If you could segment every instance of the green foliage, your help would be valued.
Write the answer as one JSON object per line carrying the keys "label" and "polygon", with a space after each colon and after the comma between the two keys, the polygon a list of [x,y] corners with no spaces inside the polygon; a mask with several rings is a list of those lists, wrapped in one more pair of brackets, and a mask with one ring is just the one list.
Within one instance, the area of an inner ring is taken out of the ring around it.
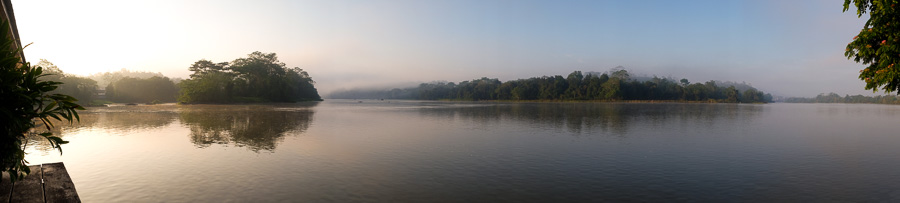
{"label": "green foliage", "polygon": [[69,95],[78,100],[77,104],[92,106],[91,103],[94,99],[97,92],[97,82],[90,78],[82,77],[66,74],[60,70],[57,66],[45,59],[41,59],[37,66],[42,67],[44,72],[47,76],[43,76],[42,80],[61,82],[55,90],[51,91],[51,93]]}
{"label": "green foliage", "polygon": [[178,101],[182,103],[208,103],[227,102],[233,100],[231,95],[235,85],[234,76],[231,74],[220,72],[213,72],[197,76],[187,80],[182,81],[179,85],[181,87],[180,94]]}
{"label": "green foliage", "polygon": [[691,84],[685,79],[678,81],[656,77],[641,81],[633,79],[627,71],[622,69],[614,69],[611,75],[605,74],[598,76],[594,74],[585,75],[580,71],[571,72],[565,79],[561,76],[546,76],[502,82],[496,79],[483,78],[470,81],[464,81],[456,85],[452,83],[422,83],[417,88],[419,93],[415,99],[437,100],[441,99],[458,100],[670,100],[693,101],[708,101],[738,103],[759,103],[772,101],[770,95],[744,84],[726,83],[727,87],[717,85],[714,81]]}
{"label": "green foliage", "polygon": [[900,62],[900,27],[900,10],[898,10],[896,0],[845,0],[843,12],[849,10],[851,5],[855,6],[858,17],[861,17],[868,12],[869,18],[859,33],[847,46],[845,52],[847,58],[868,66],[860,71],[859,78],[866,82],[866,89],[876,91],[880,88],[888,93],[900,90],[900,69],[894,65]]}
{"label": "green foliage", "polygon": [[69,95],[73,97],[77,100],[79,105],[89,105],[94,98],[96,94],[97,87],[96,82],[88,78],[73,76],[67,76],[62,78],[57,82],[61,82],[58,89],[50,93],[57,93],[62,94]]}
{"label": "green foliage", "polygon": [[245,102],[293,102],[300,101],[321,100],[312,80],[308,73],[299,68],[287,68],[283,62],[279,62],[275,53],[252,52],[247,58],[240,58],[228,63],[216,63],[206,60],[197,61],[188,69],[194,72],[190,79],[182,81],[180,85],[181,89],[178,101],[182,103],[222,103]]}
{"label": "green foliage", "polygon": [[[0,140],[0,166],[3,172],[9,173],[12,182],[22,178],[30,172],[25,159],[24,147],[27,143],[27,136],[41,136],[48,140],[51,146],[62,152],[60,145],[68,143],[48,132],[39,132],[37,128],[46,128],[49,132],[52,126],[50,119],[71,121],[80,119],[76,111],[84,109],[76,103],[75,97],[59,94],[50,94],[50,92],[56,90],[62,82],[48,81],[43,78],[48,76],[40,66],[33,66],[28,63],[21,64],[17,54],[20,50],[13,48],[11,39],[7,29],[0,29],[0,99]],[[8,22],[1,22],[0,27],[9,27]]]}
{"label": "green foliage", "polygon": [[106,88],[107,96],[108,99],[116,102],[127,103],[152,103],[153,101],[166,102],[175,102],[179,90],[172,80],[166,77],[153,76],[145,79],[126,77],[109,84]]}
{"label": "green foliage", "polygon": [[622,83],[622,82],[620,78],[611,78],[613,79],[609,80],[605,83],[601,84],[601,92],[595,98],[610,100],[617,100],[622,99],[621,87]]}

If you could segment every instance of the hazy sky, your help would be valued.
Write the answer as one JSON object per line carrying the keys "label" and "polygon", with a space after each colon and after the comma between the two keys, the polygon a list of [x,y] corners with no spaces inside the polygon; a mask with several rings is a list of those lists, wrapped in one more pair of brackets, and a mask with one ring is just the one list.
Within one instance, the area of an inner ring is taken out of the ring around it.
{"label": "hazy sky", "polygon": [[342,88],[397,85],[438,80],[457,81],[486,77],[508,80],[545,75],[565,75],[575,70],[603,72],[620,65],[638,74],[686,78],[693,82],[712,80],[745,81],[764,91],[787,96],[812,96],[824,92],[873,95],[857,77],[862,66],[843,57],[845,47],[862,27],[865,19],[858,19],[854,12],[842,13],[842,1],[803,0],[691,1],[527,1],[521,0],[499,1],[482,0],[472,1],[376,1],[245,1],[83,1],[12,0],[23,44],[35,43],[25,50],[27,60],[35,62],[42,58],[54,63],[67,73],[86,74],[123,69],[158,72],[171,77],[189,77],[188,67],[197,60],[230,61],[255,51],[274,52],[290,67],[299,67],[309,72],[323,93]]}

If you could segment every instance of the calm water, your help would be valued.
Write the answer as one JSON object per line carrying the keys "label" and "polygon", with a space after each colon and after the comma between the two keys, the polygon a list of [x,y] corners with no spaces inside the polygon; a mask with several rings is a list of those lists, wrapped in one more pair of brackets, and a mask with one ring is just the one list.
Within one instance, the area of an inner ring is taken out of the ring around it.
{"label": "calm water", "polygon": [[28,159],[32,163],[64,161],[84,202],[349,202],[472,202],[675,201],[821,202],[826,201],[900,201],[900,135],[896,134],[900,120],[900,106],[833,104],[770,104],[758,105],[716,104],[466,103],[399,101],[372,101],[332,100],[323,102],[280,105],[170,105],[93,108],[81,113],[82,123],[59,129],[67,143],[62,156],[43,145],[30,145]]}

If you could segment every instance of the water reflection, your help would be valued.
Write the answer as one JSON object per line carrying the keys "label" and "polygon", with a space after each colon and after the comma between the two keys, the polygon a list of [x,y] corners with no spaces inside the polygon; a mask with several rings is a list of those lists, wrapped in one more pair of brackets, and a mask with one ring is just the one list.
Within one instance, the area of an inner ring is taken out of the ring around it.
{"label": "water reflection", "polygon": [[[89,134],[96,135],[106,135],[127,136],[135,132],[159,129],[173,124],[176,119],[180,121],[182,125],[190,129],[190,141],[199,148],[204,148],[215,144],[244,147],[255,152],[262,150],[273,151],[278,143],[287,135],[303,133],[309,127],[314,111],[310,108],[318,104],[312,102],[308,103],[269,105],[178,105],[116,106],[105,108],[91,108],[80,112],[81,121],[72,123],[55,121],[54,126],[51,130],[55,135],[63,138],[84,130],[96,130]],[[37,136],[30,136],[28,143],[30,149],[46,153],[53,150],[44,138]],[[36,129],[36,132],[43,132],[47,129]]]}
{"label": "water reflection", "polygon": [[529,126],[542,126],[546,128],[563,129],[576,135],[584,133],[605,133],[615,135],[622,135],[627,134],[630,128],[639,128],[648,125],[658,125],[665,122],[681,122],[685,127],[690,124],[713,125],[751,120],[764,110],[764,105],[714,104],[689,104],[597,103],[503,103],[499,104],[475,105],[446,105],[439,108],[419,108],[418,113],[422,116],[446,119],[461,119],[484,125],[497,126],[504,120],[523,122]]}
{"label": "water reflection", "polygon": [[[149,130],[164,127],[174,122],[177,116],[176,110],[174,105],[148,105],[146,106],[117,106],[105,108],[90,108],[79,112],[80,122],[70,122],[51,120],[54,127],[50,130],[54,135],[65,139],[67,135],[83,130],[96,129],[102,129],[110,135],[118,135],[122,136],[130,134],[131,132]],[[49,144],[45,138],[38,136],[29,136],[28,145],[35,150],[46,152],[52,150]],[[37,132],[46,132],[46,128],[41,128],[33,129]]]}
{"label": "water reflection", "polygon": [[[412,110],[422,116],[444,122],[454,120],[470,122],[487,129],[505,126],[502,122],[514,122],[526,126],[566,131],[575,136],[598,134],[614,136],[625,136],[635,129],[643,129],[661,125],[678,126],[705,126],[732,125],[752,120],[765,109],[763,105],[711,104],[640,104],[618,103],[516,103],[410,102],[380,103],[376,102],[363,104],[351,103],[347,104],[365,108],[402,112]],[[264,151],[273,151],[285,136],[303,133],[308,129],[315,113],[313,109],[318,102],[270,105],[163,105],[141,106],[119,106],[104,108],[94,108],[81,112],[81,123],[58,123],[53,133],[64,138],[68,133],[88,129],[103,129],[105,134],[122,135],[169,126],[177,119],[182,126],[189,129],[189,141],[200,149],[216,145],[243,147],[255,152]],[[41,151],[50,151],[49,145],[41,138],[33,137],[28,144]]]}
{"label": "water reflection", "polygon": [[92,108],[79,112],[80,118],[80,122],[68,123],[69,122],[53,121],[57,128],[54,129],[54,133],[74,131],[90,127],[116,130],[125,132],[137,130],[146,130],[165,126],[173,122],[177,116],[174,105],[154,105],[152,106],[121,106],[102,108]]}
{"label": "water reflection", "polygon": [[286,135],[302,133],[308,129],[313,118],[314,111],[310,108],[318,103],[303,103],[295,105],[257,105],[237,106],[215,105],[197,105],[180,107],[180,117],[182,124],[190,129],[190,139],[197,147],[204,148],[213,145],[220,145],[244,147],[256,152],[261,150],[274,151],[277,145]]}
{"label": "water reflection", "polygon": [[[143,107],[143,109],[103,109],[86,114],[90,117],[95,117],[95,119],[85,121],[85,114],[82,113],[82,121],[77,125],[97,127],[107,129],[112,129],[126,132],[138,130],[148,130],[166,126],[175,121],[177,115],[175,111],[170,107],[165,108],[161,107]],[[93,121],[94,123],[89,123]]]}
{"label": "water reflection", "polygon": [[[650,201],[722,202],[735,201],[772,202],[880,201],[894,198],[900,189],[900,158],[884,154],[896,154],[900,138],[892,127],[900,117],[900,106],[878,105],[792,104],[740,105],[736,104],[489,103],[400,101],[351,101],[336,100],[313,105],[205,105],[92,109],[84,114],[83,126],[62,131],[71,141],[62,160],[32,156],[34,163],[65,161],[83,199],[98,202],[344,202],[363,201],[386,202],[615,202]],[[113,130],[94,126],[120,126],[125,133],[109,135]],[[242,146],[236,150],[218,150],[222,147]],[[277,148],[279,153],[256,154]],[[138,118],[116,118],[129,114]]]}

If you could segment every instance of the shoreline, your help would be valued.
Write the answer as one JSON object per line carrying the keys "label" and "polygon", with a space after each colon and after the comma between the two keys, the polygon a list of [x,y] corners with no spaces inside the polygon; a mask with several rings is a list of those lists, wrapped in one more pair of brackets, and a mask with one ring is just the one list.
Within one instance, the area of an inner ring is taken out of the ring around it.
{"label": "shoreline", "polygon": [[728,104],[769,104],[762,102],[747,103],[735,102],[728,102],[711,100],[705,101],[677,100],[454,100],[450,99],[430,100],[404,99],[332,99],[335,100],[346,100],[365,101],[369,100],[382,101],[388,100],[399,101],[431,101],[454,102],[467,102],[490,103],[704,103],[711,104],[715,103]]}

